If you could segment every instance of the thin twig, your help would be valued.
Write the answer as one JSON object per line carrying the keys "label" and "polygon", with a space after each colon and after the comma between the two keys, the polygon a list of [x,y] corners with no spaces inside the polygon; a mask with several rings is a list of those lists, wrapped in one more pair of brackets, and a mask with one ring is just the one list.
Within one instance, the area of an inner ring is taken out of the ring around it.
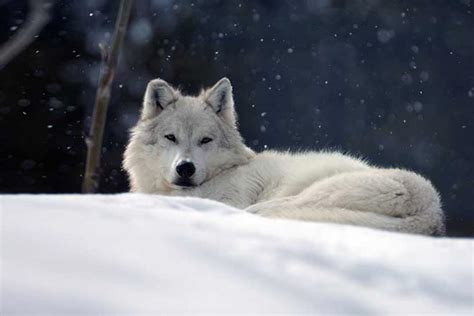
{"label": "thin twig", "polygon": [[126,31],[133,2],[133,0],[121,0],[120,7],[110,49],[103,45],[99,45],[101,50],[102,62],[99,79],[89,136],[86,140],[88,149],[87,154],[87,159],[84,176],[82,190],[83,193],[92,193],[97,191],[99,180],[99,171],[103,136],[107,112],[111,91],[111,87],[119,54],[124,38]]}
{"label": "thin twig", "polygon": [[30,12],[24,24],[7,42],[0,46],[0,69],[4,68],[7,64],[26,48],[27,46],[31,44],[43,28],[49,21],[51,18],[50,12],[54,2],[54,0],[30,0],[29,3]]}

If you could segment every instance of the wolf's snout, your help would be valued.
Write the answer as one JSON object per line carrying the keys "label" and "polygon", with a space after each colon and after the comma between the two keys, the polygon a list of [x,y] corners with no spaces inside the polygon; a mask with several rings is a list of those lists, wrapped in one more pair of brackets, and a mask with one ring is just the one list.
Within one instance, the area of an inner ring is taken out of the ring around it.
{"label": "wolf's snout", "polygon": [[181,161],[176,167],[176,171],[179,176],[183,178],[189,178],[193,176],[196,170],[196,169],[193,163],[188,161]]}

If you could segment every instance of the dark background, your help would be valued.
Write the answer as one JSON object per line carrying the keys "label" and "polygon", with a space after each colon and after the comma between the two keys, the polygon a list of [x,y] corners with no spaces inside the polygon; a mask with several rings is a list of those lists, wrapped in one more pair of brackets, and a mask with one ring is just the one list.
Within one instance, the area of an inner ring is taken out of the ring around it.
{"label": "dark background", "polygon": [[[136,0],[114,84],[105,136],[100,192],[108,193],[127,191],[127,180],[121,168],[121,158],[127,139],[128,129],[136,122],[144,89],[150,79],[160,77],[182,88],[185,92],[195,93],[226,75],[232,80],[242,133],[251,148],[310,149],[332,148],[359,155],[378,165],[402,167],[414,170],[431,179],[441,194],[448,220],[448,233],[452,236],[474,236],[474,215],[472,204],[474,181],[474,145],[473,136],[474,102],[474,30],[473,5],[470,0],[426,1],[339,0],[305,1],[262,0],[258,1],[192,1]],[[84,136],[88,130],[94,100],[100,62],[98,43],[109,41],[116,17],[119,1],[78,0],[56,2],[53,18],[32,44],[0,72],[0,192],[64,193],[80,191],[85,158]],[[0,43],[6,42],[24,21],[28,10],[26,0],[0,0]]]}

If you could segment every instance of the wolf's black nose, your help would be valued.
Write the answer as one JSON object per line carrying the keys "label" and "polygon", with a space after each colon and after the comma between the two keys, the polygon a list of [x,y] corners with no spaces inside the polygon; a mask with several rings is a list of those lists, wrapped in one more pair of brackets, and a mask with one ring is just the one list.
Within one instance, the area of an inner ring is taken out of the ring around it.
{"label": "wolf's black nose", "polygon": [[193,163],[192,162],[182,161],[176,167],[176,171],[180,177],[185,178],[189,178],[195,173],[196,169]]}

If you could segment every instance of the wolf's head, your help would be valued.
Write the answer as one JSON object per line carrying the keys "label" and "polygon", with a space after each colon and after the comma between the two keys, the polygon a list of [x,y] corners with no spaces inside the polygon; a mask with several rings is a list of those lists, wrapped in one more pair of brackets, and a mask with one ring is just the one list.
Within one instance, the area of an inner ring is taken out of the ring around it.
{"label": "wolf's head", "polygon": [[211,88],[204,91],[198,96],[185,96],[161,79],[152,80],[146,88],[140,120],[132,130],[131,138],[124,156],[124,167],[129,174],[132,190],[139,192],[158,192],[165,193],[173,190],[192,188],[200,185],[214,177],[222,171],[238,165],[244,164],[255,155],[244,143],[238,131],[231,84],[227,78],[223,78]]}

